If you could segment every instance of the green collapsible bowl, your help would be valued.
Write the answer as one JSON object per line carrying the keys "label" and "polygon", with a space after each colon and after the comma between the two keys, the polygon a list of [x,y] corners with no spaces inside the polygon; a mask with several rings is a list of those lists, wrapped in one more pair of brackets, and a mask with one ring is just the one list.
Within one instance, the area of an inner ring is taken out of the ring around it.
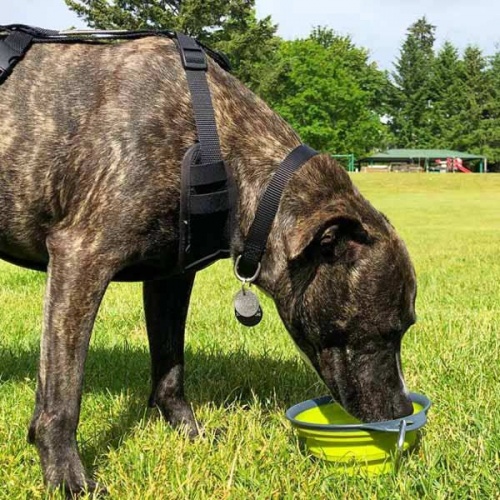
{"label": "green collapsible bowl", "polygon": [[393,471],[401,453],[414,447],[417,440],[417,431],[425,425],[431,402],[426,396],[412,392],[410,396],[414,410],[413,414],[402,418],[383,422],[363,423],[349,414],[329,396],[308,400],[289,408],[286,415],[309,451],[314,456],[334,463],[348,472],[353,473],[361,469],[370,474],[379,474]]}

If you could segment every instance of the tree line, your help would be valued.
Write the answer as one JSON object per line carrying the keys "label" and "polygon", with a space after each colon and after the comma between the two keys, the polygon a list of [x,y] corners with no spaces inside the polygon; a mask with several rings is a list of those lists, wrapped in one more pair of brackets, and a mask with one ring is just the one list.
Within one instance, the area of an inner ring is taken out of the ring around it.
{"label": "tree line", "polygon": [[65,0],[66,4],[80,16],[90,27],[102,29],[138,29],[147,28],[180,30],[227,54],[231,60],[234,74],[266,101],[290,123],[307,143],[319,150],[336,154],[353,153],[360,156],[389,148],[441,148],[462,150],[486,156],[490,164],[500,165],[500,52],[487,56],[476,46],[470,45],[462,53],[449,41],[437,49],[435,42],[436,28],[423,17],[409,27],[392,72],[384,71],[369,59],[369,49],[356,46],[350,37],[341,35],[326,27],[317,27],[305,38],[284,40],[277,36],[277,28],[270,16],[257,19],[254,0],[113,0]]}

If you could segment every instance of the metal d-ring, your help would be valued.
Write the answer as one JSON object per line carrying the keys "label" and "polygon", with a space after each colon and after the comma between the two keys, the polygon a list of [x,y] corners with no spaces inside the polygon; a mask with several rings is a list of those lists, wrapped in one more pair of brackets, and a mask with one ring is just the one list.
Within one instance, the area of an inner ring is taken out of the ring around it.
{"label": "metal d-ring", "polygon": [[242,253],[236,259],[234,267],[234,273],[237,279],[244,284],[250,284],[254,282],[258,277],[260,273],[261,269],[261,264],[262,263],[258,262],[257,268],[253,276],[246,278],[240,275],[238,269],[238,267],[242,257]]}

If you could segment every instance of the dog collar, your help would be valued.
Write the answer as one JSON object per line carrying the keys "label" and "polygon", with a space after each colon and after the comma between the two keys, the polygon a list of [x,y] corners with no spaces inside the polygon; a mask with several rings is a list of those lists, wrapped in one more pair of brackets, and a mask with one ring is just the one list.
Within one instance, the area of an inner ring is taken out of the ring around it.
{"label": "dog collar", "polygon": [[264,193],[256,210],[256,214],[244,243],[243,252],[236,258],[234,270],[236,277],[244,283],[253,283],[259,275],[261,267],[260,262],[265,251],[269,234],[279,206],[283,191],[293,173],[319,152],[306,145],[302,144],[291,151],[278,167]]}

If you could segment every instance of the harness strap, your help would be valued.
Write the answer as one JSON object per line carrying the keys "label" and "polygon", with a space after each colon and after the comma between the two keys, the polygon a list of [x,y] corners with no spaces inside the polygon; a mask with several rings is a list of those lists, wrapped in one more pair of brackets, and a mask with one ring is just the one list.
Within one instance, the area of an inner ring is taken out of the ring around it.
{"label": "harness strap", "polygon": [[179,268],[183,271],[208,265],[218,258],[229,257],[229,250],[235,203],[235,192],[232,177],[223,160],[214,110],[207,78],[208,63],[205,51],[195,39],[177,32],[176,36],[182,63],[186,74],[196,126],[198,139],[196,146],[186,153],[183,163],[180,215],[180,233]]}
{"label": "harness strap", "polygon": [[202,186],[226,181],[226,171],[224,162],[220,161],[215,163],[205,164],[195,164],[191,166],[190,185],[193,187]]}
{"label": "harness strap", "polygon": [[59,32],[54,30],[48,29],[32,26],[21,24],[12,24],[8,25],[0,25],[0,32],[4,31],[9,32],[14,32],[14,31],[26,33],[30,35],[34,38],[56,36]]}
{"label": "harness strap", "polygon": [[[149,36],[161,36],[172,39],[176,37],[176,33],[170,30],[145,29],[139,30],[96,30],[92,29],[74,30],[67,30],[59,31],[30,26],[22,24],[12,24],[8,25],[0,25],[0,37],[8,35],[13,32],[24,32],[33,37],[33,42],[40,43],[77,43],[98,44],[106,41],[115,40],[130,40],[142,38]],[[224,70],[231,71],[231,65],[229,60],[225,54],[214,50],[202,43],[198,41],[198,43],[212,59],[218,63]]]}
{"label": "harness strap", "polygon": [[9,75],[15,65],[23,56],[33,41],[33,36],[27,33],[19,31],[15,31],[8,34],[7,37],[0,41],[0,83]]}
{"label": "harness strap", "polygon": [[279,206],[283,191],[290,178],[294,172],[310,159],[318,153],[307,145],[302,144],[291,151],[279,166],[266,189],[258,206],[255,216],[244,244],[244,248],[242,254],[237,258],[235,268],[237,275],[245,281],[252,281],[256,279],[260,270],[260,262],[265,250],[269,234]]}
{"label": "harness strap", "polygon": [[208,68],[205,52],[201,46],[192,38],[181,33],[177,32],[176,34],[182,61],[185,70],[191,96],[200,146],[201,163],[205,164],[218,163],[223,161],[221,152],[214,111],[210,92],[206,76],[206,72]]}

